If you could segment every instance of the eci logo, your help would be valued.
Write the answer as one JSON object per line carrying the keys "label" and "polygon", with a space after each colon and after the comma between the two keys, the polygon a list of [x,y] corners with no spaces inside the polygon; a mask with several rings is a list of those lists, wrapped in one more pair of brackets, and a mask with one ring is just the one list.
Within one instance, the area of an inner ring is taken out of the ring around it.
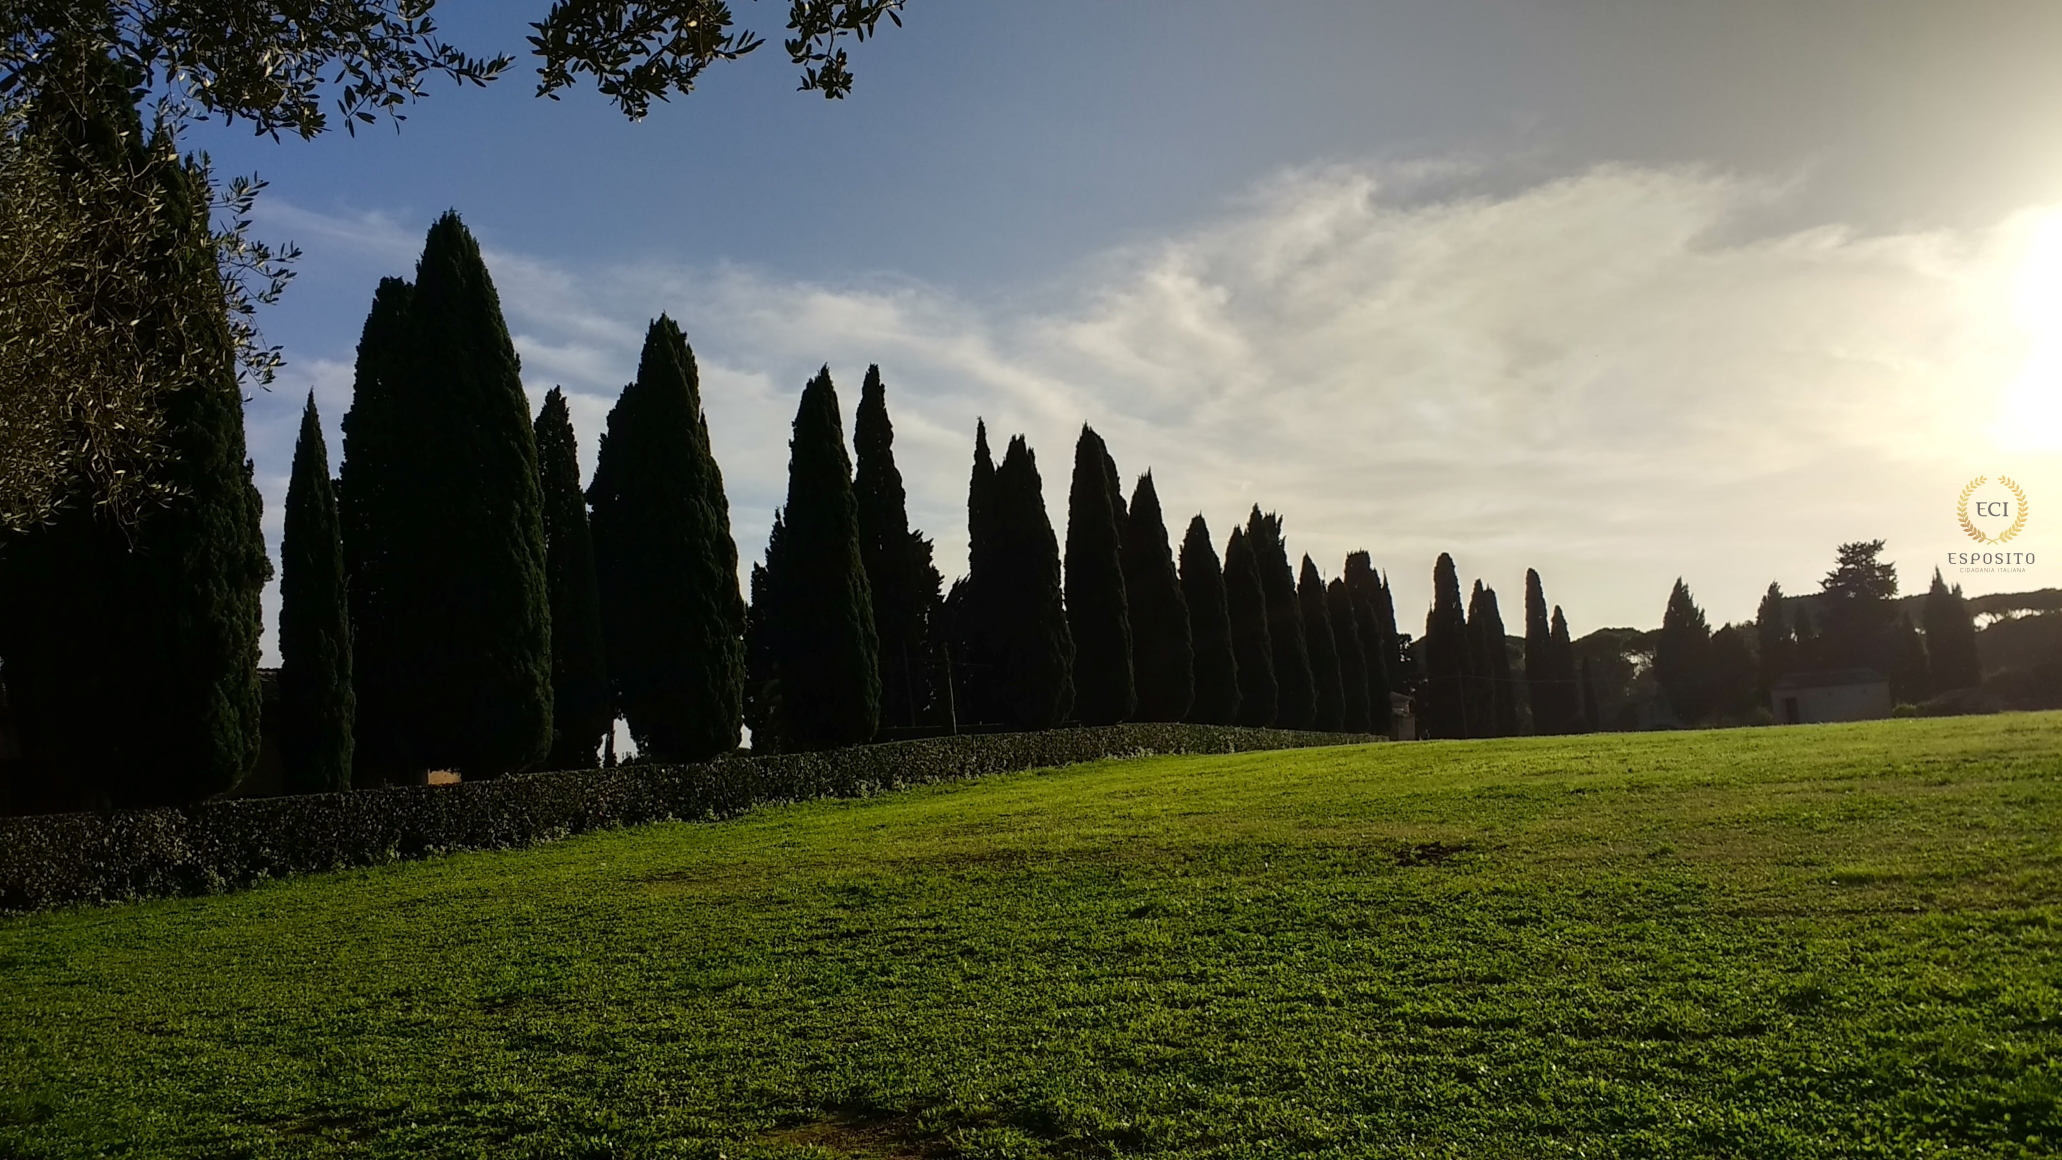
{"label": "eci logo", "polygon": [[[1965,535],[1986,548],[2006,545],[2026,529],[2030,514],[2030,504],[2024,489],[2009,477],[2001,475],[1997,477],[1980,476],[1968,483],[1961,491],[1957,507],[1958,522]],[[1949,551],[1946,562],[1962,571],[2024,571],[2024,566],[2035,563],[2035,554],[2028,551]]]}

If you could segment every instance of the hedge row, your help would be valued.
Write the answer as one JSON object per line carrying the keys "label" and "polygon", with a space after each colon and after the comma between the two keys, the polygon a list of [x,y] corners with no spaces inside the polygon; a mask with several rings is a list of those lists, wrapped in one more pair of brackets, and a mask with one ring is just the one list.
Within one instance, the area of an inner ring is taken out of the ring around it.
{"label": "hedge row", "polygon": [[1166,724],[1140,724],[1041,732],[929,738],[816,753],[727,758],[709,764],[521,774],[447,787],[403,787],[335,794],[220,800],[182,808],[0,819],[0,912],[37,910],[71,904],[218,892],[277,877],[471,850],[519,847],[592,830],[667,820],[715,820],[767,804],[830,797],[860,797],[911,785],[1124,756],[1252,751],[1359,743],[1377,738],[1337,734]]}

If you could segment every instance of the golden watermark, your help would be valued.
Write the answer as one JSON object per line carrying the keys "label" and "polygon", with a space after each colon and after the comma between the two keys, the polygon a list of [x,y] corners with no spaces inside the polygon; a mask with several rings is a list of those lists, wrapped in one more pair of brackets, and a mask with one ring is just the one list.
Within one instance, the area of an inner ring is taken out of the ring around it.
{"label": "golden watermark", "polygon": [[1990,481],[1989,477],[1979,476],[1962,489],[1957,507],[1958,520],[1963,531],[1979,544],[2002,544],[2010,541],[2025,528],[2031,509],[2023,489],[2007,476],[1997,476],[1997,483],[2011,493],[2013,500],[1978,500],[1975,505],[1978,518],[2011,518],[2011,525],[1994,535],[1987,534],[1972,522],[1970,512],[1972,495]]}

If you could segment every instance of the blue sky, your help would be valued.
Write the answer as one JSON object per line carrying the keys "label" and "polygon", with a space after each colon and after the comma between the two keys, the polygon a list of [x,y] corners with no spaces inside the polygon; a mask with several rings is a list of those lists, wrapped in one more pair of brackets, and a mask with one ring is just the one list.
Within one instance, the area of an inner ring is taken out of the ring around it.
{"label": "blue sky", "polygon": [[[696,347],[743,556],[756,557],[784,486],[786,428],[803,381],[827,361],[851,405],[867,362],[883,365],[917,523],[936,536],[947,574],[964,567],[963,489],[974,418],[1032,437],[1056,519],[1078,424],[1102,430],[1126,474],[1153,467],[1171,518],[1202,510],[1220,539],[1251,502],[1285,512],[1291,543],[1332,573],[1346,550],[1366,546],[1395,577],[1403,619],[1418,618],[1441,549],[1516,604],[1531,565],[1577,629],[1657,623],[1670,581],[1682,574],[1716,620],[1747,617],[1768,580],[1808,591],[1842,539],[1886,537],[1910,588],[1966,541],[1954,499],[1969,478],[2012,473],[2036,501],[2058,489],[2056,377],[2062,376],[2061,71],[2052,68],[2062,9],[2042,3],[1512,3],[910,3],[906,26],[856,50],[857,91],[841,103],[800,92],[776,42],[784,6],[744,0],[739,18],[776,41],[634,125],[589,91],[538,101],[521,37],[544,3],[443,2],[438,20],[468,50],[517,54],[515,72],[483,91],[436,85],[400,128],[277,143],[210,125],[189,135],[222,169],[270,179],[258,231],[304,248],[300,280],[262,322],[291,365],[247,412],[274,535],[301,393],[314,387],[333,436],[349,397],[351,351],[378,276],[408,273],[430,220],[456,207],[486,246],[534,396],[564,384],[587,457],[650,316],[676,315]],[[2043,564],[2024,573],[1959,575],[1973,592],[2055,584]],[[2038,516],[2013,547],[2048,543]]]}

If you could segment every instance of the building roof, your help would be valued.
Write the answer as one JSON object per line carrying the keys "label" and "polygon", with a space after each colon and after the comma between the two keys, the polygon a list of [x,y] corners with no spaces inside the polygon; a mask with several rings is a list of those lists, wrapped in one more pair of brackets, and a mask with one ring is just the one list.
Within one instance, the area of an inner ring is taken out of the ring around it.
{"label": "building roof", "polygon": [[1887,678],[1875,669],[1860,667],[1851,668],[1794,672],[1783,675],[1773,686],[1773,690],[1840,687],[1887,684]]}

